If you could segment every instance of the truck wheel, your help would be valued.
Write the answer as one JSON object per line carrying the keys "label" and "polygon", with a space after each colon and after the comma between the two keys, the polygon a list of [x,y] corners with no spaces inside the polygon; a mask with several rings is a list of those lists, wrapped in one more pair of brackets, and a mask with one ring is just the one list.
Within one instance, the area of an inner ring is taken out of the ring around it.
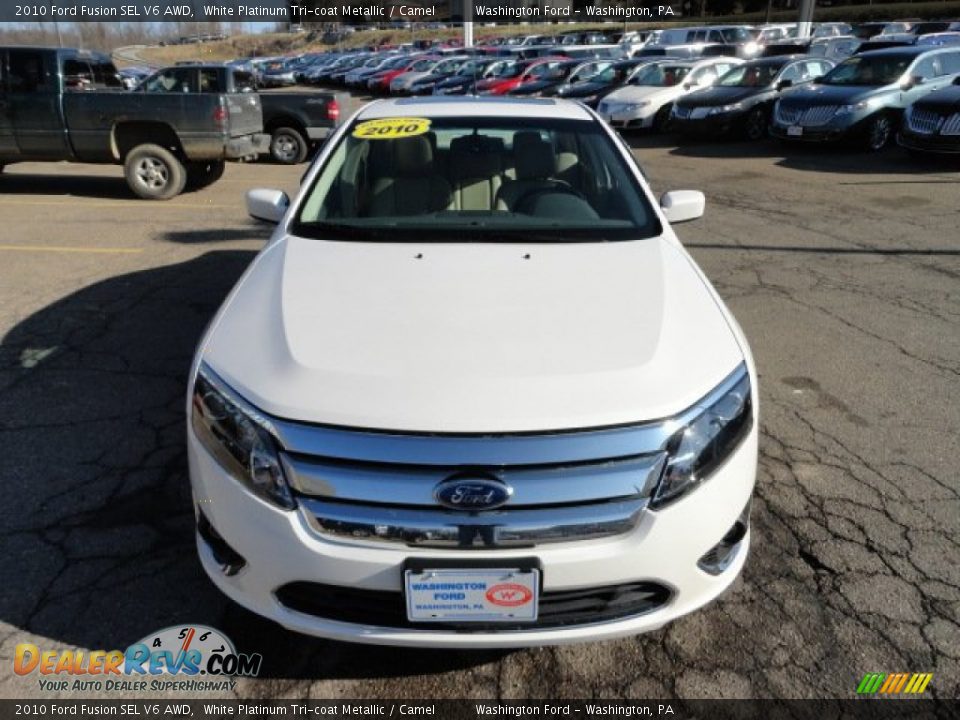
{"label": "truck wheel", "polygon": [[141,198],[161,200],[170,199],[183,191],[187,178],[187,173],[182,162],[167,149],[153,144],[143,144],[131,149],[125,160],[125,177],[130,188]]}
{"label": "truck wheel", "polygon": [[277,162],[284,164],[299,164],[305,160],[308,150],[308,142],[298,130],[288,127],[282,127],[273,131],[270,146],[271,157]]}
{"label": "truck wheel", "polygon": [[226,162],[222,161],[198,162],[187,164],[186,171],[187,175],[186,186],[188,189],[195,190],[201,189],[214,183],[221,178],[224,173]]}

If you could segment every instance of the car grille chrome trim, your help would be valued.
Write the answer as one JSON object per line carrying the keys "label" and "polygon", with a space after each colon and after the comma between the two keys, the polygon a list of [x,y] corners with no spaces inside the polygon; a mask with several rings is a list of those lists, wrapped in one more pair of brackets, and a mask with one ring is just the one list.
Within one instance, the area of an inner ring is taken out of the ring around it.
{"label": "car grille chrome trim", "polygon": [[[445,467],[327,461],[321,458],[304,458],[282,453],[281,459],[289,484],[298,494],[330,501],[437,508],[433,492],[436,485],[456,474],[471,470],[460,466]],[[665,452],[651,455],[570,465],[496,467],[484,469],[482,474],[495,478],[514,488],[509,507],[560,505],[594,502],[649,495],[659,479],[666,457]]]}
{"label": "car grille chrome trim", "polygon": [[800,109],[785,107],[781,104],[776,105],[776,111],[777,121],[782,124],[789,125],[796,125],[801,115]]}
{"label": "car grille chrome trim", "polygon": [[634,529],[649,499],[638,497],[626,500],[571,506],[502,509],[474,514],[436,509],[329,502],[312,498],[300,498],[301,513],[309,526],[322,535],[359,540],[402,544],[427,548],[474,549],[529,547],[545,543],[577,541],[623,534]]}
{"label": "car grille chrome trim", "polygon": [[960,113],[955,113],[946,118],[941,128],[941,135],[960,135]]}
{"label": "car grille chrome trim", "polygon": [[921,134],[931,135],[935,133],[943,121],[942,116],[935,112],[926,110],[914,109],[907,113],[907,124],[910,130],[916,133]]}
{"label": "car grille chrome trim", "polygon": [[799,124],[806,126],[820,126],[826,124],[835,114],[838,108],[836,105],[813,106],[804,111]]}

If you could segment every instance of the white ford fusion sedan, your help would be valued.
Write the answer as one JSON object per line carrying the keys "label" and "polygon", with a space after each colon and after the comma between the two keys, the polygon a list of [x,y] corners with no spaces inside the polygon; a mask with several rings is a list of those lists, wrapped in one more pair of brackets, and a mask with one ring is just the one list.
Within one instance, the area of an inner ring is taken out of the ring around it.
{"label": "white ford fusion sedan", "polygon": [[222,306],[199,345],[190,381],[188,441],[200,560],[215,584],[235,602],[294,631],[346,641],[444,647],[507,647],[590,641],[653,630],[714,600],[742,570],[749,546],[749,511],[757,464],[757,380],[748,345],[735,320],[677,239],[669,224],[701,216],[705,198],[696,191],[668,192],[657,201],[625,144],[591,110],[566,100],[436,99],[379,101],[360,110],[327,143],[292,202],[279,191],[255,190],[247,194],[250,214],[279,226]]}

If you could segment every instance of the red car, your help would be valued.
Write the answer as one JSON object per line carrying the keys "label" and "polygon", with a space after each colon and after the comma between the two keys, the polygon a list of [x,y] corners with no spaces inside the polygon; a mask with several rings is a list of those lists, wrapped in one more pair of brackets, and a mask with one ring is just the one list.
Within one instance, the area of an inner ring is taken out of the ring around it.
{"label": "red car", "polygon": [[503,75],[496,75],[481,81],[477,83],[477,92],[486,95],[503,95],[523,83],[536,80],[556,68],[563,62],[569,59],[561,57],[545,57],[529,60],[517,61],[513,62],[513,67]]}
{"label": "red car", "polygon": [[408,62],[397,68],[390,69],[377,74],[368,81],[368,87],[371,92],[388,94],[391,81],[396,77],[404,73],[413,71],[415,65],[424,59],[435,60],[440,58],[427,55],[416,55],[410,57]]}

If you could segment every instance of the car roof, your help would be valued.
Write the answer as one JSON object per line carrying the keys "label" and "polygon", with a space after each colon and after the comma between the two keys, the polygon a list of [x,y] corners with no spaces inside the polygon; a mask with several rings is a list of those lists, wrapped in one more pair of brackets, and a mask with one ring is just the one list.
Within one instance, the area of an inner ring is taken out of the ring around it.
{"label": "car roof", "polygon": [[592,116],[580,103],[548,98],[536,98],[530,99],[502,97],[439,97],[388,99],[376,101],[362,108],[357,120],[365,120],[394,117],[421,116],[430,118],[449,117],[510,117],[591,120]]}
{"label": "car roof", "polygon": [[897,56],[918,56],[927,53],[935,53],[944,52],[948,50],[947,48],[932,47],[928,46],[904,45],[906,46],[884,48],[858,53],[858,57]]}

